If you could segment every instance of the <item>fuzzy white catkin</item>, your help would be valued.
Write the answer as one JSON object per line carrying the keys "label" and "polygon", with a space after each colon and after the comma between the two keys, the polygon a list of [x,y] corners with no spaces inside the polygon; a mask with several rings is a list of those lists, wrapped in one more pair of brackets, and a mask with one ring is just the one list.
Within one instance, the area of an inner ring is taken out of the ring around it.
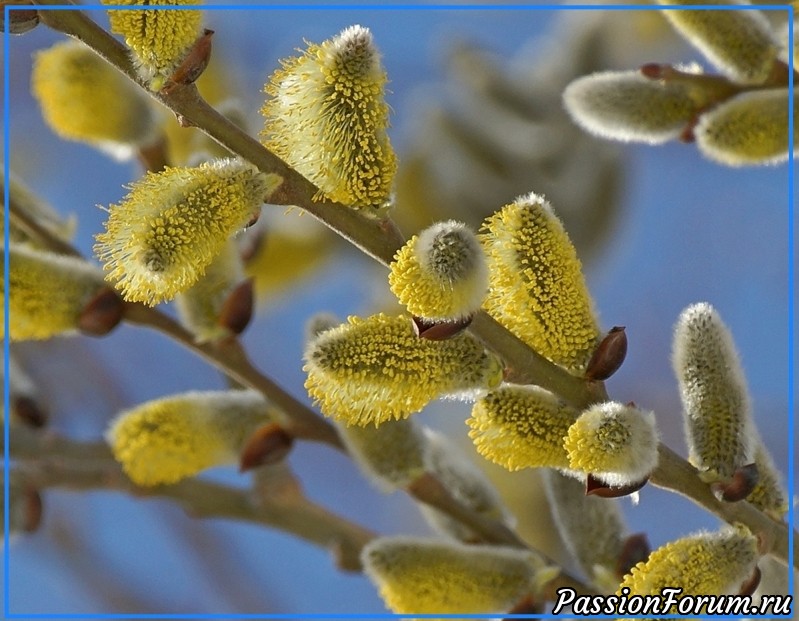
{"label": "fuzzy white catkin", "polygon": [[564,105],[573,120],[585,130],[600,137],[627,142],[639,142],[655,145],[676,138],[692,118],[697,106],[687,88],[682,84],[648,78],[637,71],[608,71],[579,78],[568,85],[563,94]]}
{"label": "fuzzy white catkin", "polygon": [[686,436],[689,447],[689,460],[700,470],[700,476],[708,482],[728,480],[737,469],[754,461],[756,434],[751,421],[751,406],[743,372],[730,332],[714,308],[708,303],[699,303],[688,307],[680,314],[674,334],[673,363],[679,386],[683,407]]}

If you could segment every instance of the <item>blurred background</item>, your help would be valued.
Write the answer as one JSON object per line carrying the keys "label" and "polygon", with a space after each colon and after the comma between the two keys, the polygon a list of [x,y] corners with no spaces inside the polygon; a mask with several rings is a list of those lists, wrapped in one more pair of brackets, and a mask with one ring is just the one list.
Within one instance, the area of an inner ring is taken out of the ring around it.
{"label": "blurred background", "polygon": [[[484,217],[531,190],[547,196],[577,245],[603,327],[626,326],[630,346],[625,364],[607,384],[611,396],[655,411],[664,442],[685,456],[679,398],[670,361],[672,327],[684,306],[706,300],[716,307],[734,335],[749,382],[758,426],[782,473],[788,473],[789,378],[788,374],[789,206],[787,166],[728,170],[703,159],[690,144],[650,147],[603,142],[577,130],[562,110],[559,94],[572,78],[603,69],[632,69],[646,62],[705,61],[672,33],[655,11],[488,9],[463,6],[432,10],[421,5],[414,9],[276,10],[266,7],[208,10],[204,22],[215,31],[213,61],[200,87],[216,105],[236,98],[253,134],[261,129],[262,88],[279,63],[307,41],[321,42],[353,23],[371,28],[390,79],[391,137],[400,158],[395,217],[407,237],[436,220],[455,217],[477,227]],[[43,491],[44,518],[37,532],[14,537],[10,549],[10,609],[14,614],[169,613],[383,613],[385,607],[366,577],[337,571],[328,552],[276,531],[229,521],[193,519],[167,500],[133,498],[113,492]],[[364,315],[393,306],[385,271],[315,221],[277,208],[263,215],[270,253],[255,258],[259,312],[242,338],[256,365],[298,397],[309,402],[303,388],[302,357],[305,321],[318,312]],[[124,326],[100,340],[81,337],[15,345],[15,356],[34,383],[54,429],[74,439],[98,440],[115,414],[142,401],[188,390],[223,389],[226,382],[214,369],[157,334]],[[10,170],[63,216],[76,218],[75,244],[87,255],[106,215],[96,206],[117,202],[141,172],[136,162],[117,162],[85,145],[59,140],[46,126],[30,93],[31,56],[63,38],[42,26],[9,42]],[[381,534],[430,534],[412,500],[401,493],[381,495],[341,453],[303,442],[288,459],[310,499]],[[447,402],[431,404],[418,419],[446,434],[496,482],[525,537],[572,569],[548,518],[535,471],[505,473],[478,458],[466,434],[467,403]],[[653,547],[701,528],[716,529],[718,520],[679,496],[646,486],[637,505],[620,500],[631,532],[646,532]],[[233,467],[212,470],[202,476],[243,488],[249,481]]]}

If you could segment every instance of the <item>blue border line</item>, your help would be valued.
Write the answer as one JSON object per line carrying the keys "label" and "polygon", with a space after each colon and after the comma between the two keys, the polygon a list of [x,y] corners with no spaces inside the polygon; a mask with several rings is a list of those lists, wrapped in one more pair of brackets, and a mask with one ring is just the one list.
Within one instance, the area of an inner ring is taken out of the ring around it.
{"label": "blue border line", "polygon": [[[4,290],[4,327],[3,354],[5,371],[3,384],[4,424],[4,617],[8,619],[307,619],[311,618],[322,619],[491,619],[499,617],[513,619],[569,619],[575,615],[529,614],[419,614],[407,615],[395,613],[351,614],[313,614],[305,613],[259,614],[13,614],[10,610],[9,494],[9,422],[10,410],[9,379],[9,309],[8,286]],[[534,11],[645,11],[684,10],[685,6],[661,6],[631,4],[601,5],[489,5],[416,5],[412,4],[356,5],[349,4],[257,5],[200,5],[199,10],[246,10],[388,11],[392,10],[501,11],[529,10]],[[794,311],[795,307],[794,230],[794,150],[789,143],[788,172],[788,410],[788,453],[787,486],[789,497],[793,495],[795,476],[792,466],[795,454],[794,431]],[[4,206],[9,203],[10,151],[10,35],[6,30],[3,34],[4,64]],[[789,22],[793,24],[795,11],[793,5],[692,5],[690,10],[767,10],[788,11]],[[129,5],[53,5],[37,7],[41,10],[137,10]],[[789,54],[789,102],[788,137],[794,136],[794,57]],[[9,239],[9,215],[4,208],[4,282],[9,283],[8,243]],[[788,567],[793,568],[794,514],[793,502],[789,500],[788,517],[789,534]],[[147,10],[198,10],[196,6],[174,5],[161,5]],[[5,5],[4,10],[4,23],[9,23],[10,11],[29,7]],[[793,597],[795,590],[794,571],[789,571],[789,594]],[[788,49],[793,50],[794,34],[792,28],[788,28]],[[598,619],[616,619],[619,615],[590,615]],[[682,615],[661,615],[661,619],[684,619]],[[767,619],[774,615],[756,615],[748,618]],[[695,616],[701,619],[719,619],[711,616]],[[793,600],[792,609],[798,605]]]}
{"label": "blue border line", "polygon": [[[795,439],[795,394],[794,390],[795,322],[795,257],[795,189],[795,153],[789,141],[788,216],[788,285],[789,289],[788,302],[788,433],[789,440],[788,449],[787,477],[789,534],[788,539],[789,594],[794,598],[793,605],[795,611],[797,605],[795,594],[796,585],[795,572],[790,570],[794,565],[794,529],[795,511],[793,499],[796,472],[794,468],[796,452]],[[794,136],[795,118],[795,106],[794,55],[789,53],[789,78],[788,82],[789,96],[788,136],[789,140]],[[788,26],[788,50],[794,50],[794,29]],[[789,5],[789,24],[793,24],[795,17],[794,5]]]}
{"label": "blue border line", "polygon": [[[10,405],[9,388],[10,384],[9,361],[9,305],[8,286],[4,286],[4,329],[3,348],[4,370],[3,379],[4,433],[4,533],[3,537],[4,553],[4,616],[7,618],[11,616],[9,599],[10,587],[9,525],[10,521],[10,482],[9,475],[10,469],[9,458],[10,436],[9,431]],[[4,283],[9,283],[9,265],[8,252],[9,230],[9,211],[7,207],[9,203],[10,153],[10,75],[9,67],[10,47],[10,34],[4,31],[3,43],[4,55],[4,161],[3,165],[4,175],[4,206],[3,265]],[[4,24],[8,24],[10,16],[10,5],[5,5],[4,10]]]}

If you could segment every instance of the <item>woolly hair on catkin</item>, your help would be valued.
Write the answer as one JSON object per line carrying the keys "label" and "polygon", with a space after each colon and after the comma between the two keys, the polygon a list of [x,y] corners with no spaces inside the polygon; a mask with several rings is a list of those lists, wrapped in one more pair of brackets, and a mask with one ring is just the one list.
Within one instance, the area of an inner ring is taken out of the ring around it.
{"label": "woolly hair on catkin", "polygon": [[[789,90],[784,88],[752,91],[738,95],[724,102],[701,116],[694,132],[698,148],[709,159],[730,166],[771,165],[788,160],[790,148],[795,150],[799,134],[798,125],[794,124],[794,134],[789,144],[788,130],[789,112]],[[794,98],[794,116],[799,108]]]}
{"label": "woolly hair on catkin", "polygon": [[[131,53],[140,77],[152,91],[160,90],[182,61],[200,34],[203,13],[199,10],[140,9],[138,10],[108,10],[109,19],[112,32],[122,35]],[[145,4],[149,6],[177,5],[186,6],[201,6],[201,0],[148,0]],[[104,5],[122,5],[141,6],[141,0],[100,0]]]}
{"label": "woolly hair on catkin", "polygon": [[590,474],[612,487],[622,487],[639,483],[647,478],[658,464],[658,435],[655,425],[654,413],[616,402],[606,402],[593,405],[584,411],[570,427],[564,441],[564,447],[568,454],[570,468]]}
{"label": "woolly hair on catkin", "polygon": [[133,482],[141,486],[149,486],[175,483],[211,467],[234,462],[248,437],[260,426],[276,417],[271,407],[258,393],[248,390],[189,392],[146,402],[119,414],[112,422],[105,435],[114,455]]}
{"label": "woolly hair on catkin", "polygon": [[236,157],[206,163],[190,168],[168,168],[158,173],[150,173],[130,186],[130,192],[119,204],[111,205],[104,232],[96,236],[95,253],[104,264],[107,280],[112,282],[126,300],[153,305],[168,300],[195,284],[215,258],[221,253],[231,236],[247,224],[282,181],[278,175],[262,173],[249,163]]}
{"label": "woolly hair on catkin", "polygon": [[424,454],[427,440],[423,428],[416,423],[414,419],[386,420],[378,426],[362,426],[337,423],[338,433],[353,460],[362,472],[382,491],[387,493],[406,487],[425,472]]}
{"label": "woolly hair on catkin", "polygon": [[389,283],[392,291],[411,314],[433,321],[456,321],[469,317],[482,306],[488,287],[488,271],[485,255],[476,235],[464,224],[452,220],[435,224],[410,239],[396,254],[390,266]]}
{"label": "woolly hair on catkin", "polygon": [[554,469],[544,468],[540,473],[554,523],[566,548],[585,573],[601,591],[612,592],[618,585],[616,566],[623,549],[623,544],[627,531],[617,499],[603,498],[585,493],[585,484]]}
{"label": "woolly hair on catkin", "polygon": [[[513,519],[495,488],[480,468],[473,463],[462,450],[441,433],[425,428],[424,456],[425,470],[435,476],[455,499],[473,511],[487,518],[500,522],[509,527],[513,525]],[[480,536],[467,526],[443,512],[429,505],[420,504],[419,508],[428,524],[437,532],[445,536],[466,542],[480,541]]]}
{"label": "woolly hair on catkin", "polygon": [[574,373],[582,373],[599,341],[600,335],[593,308],[593,302],[588,291],[576,251],[561,223],[546,200],[541,196],[532,193],[520,197],[488,218],[483,225],[481,239],[487,254],[489,270],[489,291],[484,307],[496,320],[544,357]]}
{"label": "woolly hair on catkin", "polygon": [[708,303],[698,303],[688,307],[681,313],[674,332],[673,363],[679,386],[683,409],[686,436],[689,448],[689,461],[699,470],[699,474],[706,482],[729,481],[737,469],[754,462],[756,434],[751,419],[751,405],[743,371],[730,332],[715,309]]}
{"label": "woolly hair on catkin", "polygon": [[685,84],[648,78],[639,71],[607,71],[579,78],[570,83],[563,93],[563,101],[567,111],[575,122],[586,131],[599,137],[627,142],[640,142],[652,145],[661,144],[678,137],[702,104]]}
{"label": "woolly hair on catkin", "polygon": [[426,614],[431,613],[482,613],[506,611],[520,599],[534,590],[538,573],[545,569],[542,561],[534,552],[493,545],[472,545],[406,536],[377,537],[365,546],[361,556],[366,575],[378,586],[381,597],[393,612]]}
{"label": "woolly hair on catkin", "polygon": [[[77,332],[80,314],[91,298],[106,286],[101,271],[95,266],[84,260],[35,249],[21,244],[11,244],[8,249],[9,263],[9,281],[2,283],[4,292],[7,285],[9,317],[9,336],[12,341],[48,339],[57,335],[70,334]],[[4,322],[0,327],[0,333],[4,332]]]}
{"label": "woolly hair on catkin", "polygon": [[[729,8],[729,10],[704,10],[700,9],[664,10],[663,14],[676,30],[715,65],[735,81],[745,84],[760,84],[769,76],[779,49],[776,34],[764,14],[760,11],[735,9],[749,4],[732,0],[711,0],[702,4]],[[697,3],[687,0],[658,0],[659,4],[666,6],[690,6]]]}
{"label": "woolly hair on catkin", "polygon": [[[758,561],[757,539],[745,526],[738,525],[733,527],[726,527],[716,533],[704,532],[687,536],[668,543],[652,552],[646,561],[639,562],[624,578],[619,587],[617,596],[625,586],[631,595],[659,595],[664,587],[683,588],[682,595],[722,595],[737,594],[743,582],[750,578]],[[677,614],[676,606],[666,614]]]}
{"label": "woolly hair on catkin", "polygon": [[319,334],[306,348],[304,369],[307,374],[305,386],[309,394],[320,406],[322,413],[343,423],[360,425],[379,424],[390,419],[402,419],[420,410],[431,401],[445,395],[458,395],[497,386],[501,382],[503,369],[501,362],[468,334],[462,333],[450,339],[435,341],[419,338],[416,334],[410,317],[378,314],[366,318],[350,317],[347,323]]}
{"label": "woolly hair on catkin", "polygon": [[537,386],[524,386],[504,385],[477,400],[467,421],[470,428],[469,436],[473,441],[478,452],[487,459],[512,471],[533,467],[569,468],[568,455],[563,445],[563,440],[579,414],[577,410],[561,402],[551,393]]}
{"label": "woolly hair on catkin", "polygon": [[310,44],[302,55],[281,61],[282,67],[273,74],[265,88],[268,98],[261,111],[266,120],[261,136],[263,144],[318,187],[317,201],[324,198],[376,214],[388,203],[397,161],[386,131],[389,125],[389,109],[384,100],[386,78],[372,34],[367,28],[356,25],[345,29],[338,35],[320,44]]}
{"label": "woolly hair on catkin", "polygon": [[35,54],[31,79],[32,92],[40,107],[46,124],[61,138],[87,143],[119,159],[127,159],[133,156],[138,148],[153,143],[158,137],[158,115],[147,96],[109,63],[81,42],[70,40],[56,44]]}
{"label": "woolly hair on catkin", "polygon": [[195,335],[197,342],[205,342],[229,335],[231,331],[219,322],[224,303],[232,290],[244,280],[244,269],[238,246],[234,239],[230,239],[225,244],[217,257],[212,260],[205,272],[196,283],[184,292],[177,295],[175,299],[179,320]]}

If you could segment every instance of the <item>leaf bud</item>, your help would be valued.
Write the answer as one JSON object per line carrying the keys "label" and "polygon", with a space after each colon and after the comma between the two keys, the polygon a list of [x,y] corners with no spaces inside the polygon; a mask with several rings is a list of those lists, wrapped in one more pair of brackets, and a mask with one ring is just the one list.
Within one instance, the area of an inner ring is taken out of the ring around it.
{"label": "leaf bud", "polygon": [[627,339],[624,327],[613,327],[602,340],[594,352],[586,367],[585,378],[592,380],[603,381],[613,375],[623,363],[627,352]]}

